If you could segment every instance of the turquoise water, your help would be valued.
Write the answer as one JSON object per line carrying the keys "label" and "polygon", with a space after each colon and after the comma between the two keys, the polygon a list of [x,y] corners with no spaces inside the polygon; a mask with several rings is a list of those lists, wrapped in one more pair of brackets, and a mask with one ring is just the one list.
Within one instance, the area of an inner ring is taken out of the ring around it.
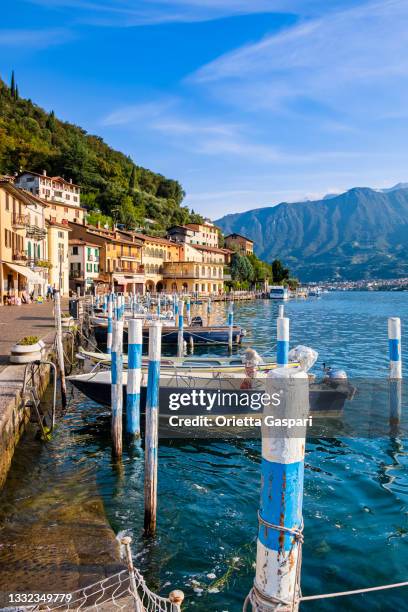
{"label": "turquoise water", "polygon": [[[153,541],[143,539],[143,457],[137,448],[126,446],[121,471],[112,463],[109,433],[109,413],[76,394],[52,442],[36,456],[36,480],[48,487],[81,468],[83,484],[96,480],[110,523],[116,532],[125,531],[133,537],[133,549],[136,565],[141,568],[150,586],[164,594],[177,587],[186,592],[186,610],[239,612],[253,581],[260,481],[260,443],[251,439],[225,443],[218,441],[162,441],[159,452],[159,494],[157,538]],[[307,443],[304,506],[305,538],[302,568],[302,589],[304,595],[357,588],[407,580],[408,550],[408,473],[407,440],[384,437],[380,439],[313,439]],[[318,299],[288,302],[284,308],[291,321],[291,344],[306,344],[320,351],[316,370],[324,362],[344,368],[354,377],[387,377],[387,316],[401,316],[403,326],[408,317],[408,293],[329,293]],[[235,321],[252,331],[245,340],[263,353],[273,351],[275,340],[275,321],[278,305],[269,300],[236,304]],[[408,590],[399,590],[302,604],[303,610],[408,610]],[[224,305],[213,305],[213,320],[225,318]],[[34,495],[35,487],[25,472],[23,486]],[[408,362],[407,341],[403,347],[403,359]]]}

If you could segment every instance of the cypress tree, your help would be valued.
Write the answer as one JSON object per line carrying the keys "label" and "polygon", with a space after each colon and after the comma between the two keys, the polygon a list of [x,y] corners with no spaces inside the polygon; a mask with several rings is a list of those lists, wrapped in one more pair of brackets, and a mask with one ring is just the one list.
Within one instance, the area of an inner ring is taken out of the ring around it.
{"label": "cypress tree", "polygon": [[131,190],[135,190],[137,187],[136,166],[134,165],[133,165],[129,181],[129,189]]}
{"label": "cypress tree", "polygon": [[19,94],[18,87],[16,84],[15,89],[15,100],[18,100],[19,98]]}
{"label": "cypress tree", "polygon": [[16,90],[15,83],[15,76],[14,71],[13,69],[11,76],[11,84],[10,82],[11,95],[14,99],[15,97]]}

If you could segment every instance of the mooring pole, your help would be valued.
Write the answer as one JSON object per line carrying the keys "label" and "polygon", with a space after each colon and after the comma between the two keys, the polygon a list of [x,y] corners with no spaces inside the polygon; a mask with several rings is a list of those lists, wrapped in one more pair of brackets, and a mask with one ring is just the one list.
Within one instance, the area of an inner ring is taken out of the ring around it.
{"label": "mooring pole", "polygon": [[186,311],[187,325],[190,326],[191,324],[191,305],[190,296],[187,297],[186,306]]}
{"label": "mooring pole", "polygon": [[[284,367],[279,367],[270,372],[266,380],[266,391],[270,398],[278,394],[281,403],[278,407],[270,404],[264,408],[262,431],[262,449],[260,510],[258,514],[259,526],[257,546],[256,576],[250,597],[254,610],[261,612],[276,610],[288,612],[292,612],[298,609],[300,589],[301,552],[303,523],[302,514],[304,467],[304,456],[307,418],[309,413],[309,385],[307,373],[299,369]],[[295,428],[279,428],[278,433],[274,427],[265,425],[265,417],[270,416],[286,419],[300,419],[303,424]]]}
{"label": "mooring pole", "polygon": [[178,305],[178,357],[183,357],[184,351],[184,303],[182,299],[180,299]]}
{"label": "mooring pole", "polygon": [[288,364],[289,342],[289,318],[279,316],[277,319],[277,366],[285,366]]}
{"label": "mooring pole", "polygon": [[140,438],[140,397],[141,377],[142,355],[142,321],[139,319],[129,319],[128,324],[128,358],[127,381],[126,427],[127,433],[132,435],[136,438]]}
{"label": "mooring pole", "polygon": [[228,311],[228,343],[229,351],[232,352],[233,344],[233,327],[234,311],[234,307],[232,299],[229,304]]}
{"label": "mooring pole", "polygon": [[175,325],[177,328],[179,323],[178,314],[178,299],[176,295],[174,293],[173,295],[173,308],[175,321]]}
{"label": "mooring pole", "polygon": [[157,312],[158,318],[160,318],[161,312],[161,305],[160,294],[158,294],[157,299]]}
{"label": "mooring pole", "polygon": [[108,313],[107,334],[107,354],[111,354],[112,350],[112,346],[113,314],[113,296],[109,294],[108,298],[107,309]]}
{"label": "mooring pole", "polygon": [[60,371],[60,376],[61,398],[62,406],[65,408],[67,404],[66,393],[65,368],[64,359],[64,355],[62,337],[61,307],[60,290],[55,290],[54,295],[54,311],[55,315],[56,337],[56,343],[57,355],[58,363]]}
{"label": "mooring pole", "polygon": [[401,344],[401,323],[400,318],[393,317],[388,319],[389,356],[389,420],[393,435],[397,435],[398,431],[398,426],[400,422],[402,402],[402,367]]}
{"label": "mooring pole", "polygon": [[123,402],[123,321],[116,319],[113,323],[112,353],[111,358],[111,403],[112,415],[111,430],[113,445],[113,452],[116,457],[121,457],[122,453],[122,424]]}
{"label": "mooring pole", "polygon": [[149,352],[148,381],[146,401],[145,449],[145,470],[144,493],[145,506],[144,515],[144,529],[146,534],[153,535],[156,530],[157,496],[158,438],[159,396],[160,372],[161,344],[161,323],[158,321],[153,321],[149,329]]}
{"label": "mooring pole", "polygon": [[401,346],[401,322],[399,317],[392,317],[388,319],[389,357],[390,362],[389,373],[389,379],[402,379],[402,369]]}
{"label": "mooring pole", "polygon": [[207,302],[207,323],[208,327],[210,325],[211,311],[212,309],[211,298],[209,295]]}

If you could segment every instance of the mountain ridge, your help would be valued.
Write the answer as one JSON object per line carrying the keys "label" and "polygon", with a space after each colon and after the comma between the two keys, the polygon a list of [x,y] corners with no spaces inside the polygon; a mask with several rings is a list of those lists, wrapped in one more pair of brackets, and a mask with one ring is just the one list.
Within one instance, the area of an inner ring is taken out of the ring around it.
{"label": "mountain ridge", "polygon": [[312,201],[289,203],[283,202],[271,207],[258,208],[242,213],[228,214],[214,222],[226,233],[238,232],[254,240],[255,253],[262,259],[269,262],[276,257],[282,259],[301,280],[357,280],[361,278],[388,278],[408,275],[408,263],[406,255],[408,251],[408,188],[404,187],[384,192],[365,187],[355,187],[334,197]]}

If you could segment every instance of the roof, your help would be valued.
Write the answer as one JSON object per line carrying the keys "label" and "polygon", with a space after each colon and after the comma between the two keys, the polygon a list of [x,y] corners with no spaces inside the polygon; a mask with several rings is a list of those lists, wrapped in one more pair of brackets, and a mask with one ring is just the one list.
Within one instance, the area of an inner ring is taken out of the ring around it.
{"label": "roof", "polygon": [[192,247],[197,250],[201,250],[205,251],[222,253],[225,254],[229,254],[234,252],[229,249],[228,249],[217,247],[212,247],[205,245],[192,244],[188,244],[188,246]]}
{"label": "roof", "polygon": [[37,176],[41,178],[43,178],[62,182],[68,185],[70,185],[81,188],[79,187],[81,186],[72,182],[68,181],[62,177],[58,176],[52,176],[45,174],[26,170],[27,171],[24,171],[20,172],[16,178],[18,178],[22,176],[27,174]]}
{"label": "roof", "polygon": [[249,238],[237,233],[232,233],[225,237],[225,241],[226,240],[229,238],[239,237],[247,241],[248,242],[254,243],[254,241],[250,239]]}
{"label": "roof", "polygon": [[81,246],[91,246],[97,248],[99,248],[99,245],[95,243],[93,243],[89,241],[76,238],[72,238],[70,239],[69,240],[69,245],[72,246],[76,246],[74,245]]}
{"label": "roof", "polygon": [[134,242],[135,241],[117,238],[114,231],[105,229],[90,225],[83,225],[82,223],[78,223],[70,221],[69,224],[71,226],[75,229],[75,227],[85,228],[87,232],[92,236],[111,242],[119,243],[124,244],[131,246],[140,247],[141,245]]}
{"label": "roof", "polygon": [[11,182],[6,178],[0,178],[0,186],[4,188],[15,197],[20,198],[26,205],[30,205],[33,201],[45,207],[48,206],[38,198],[29,192],[23,189],[17,187]]}
{"label": "roof", "polygon": [[46,225],[63,229],[69,232],[70,231],[72,231],[70,227],[66,224],[64,224],[49,220],[46,220]]}
{"label": "roof", "polygon": [[147,241],[153,242],[167,246],[180,247],[179,243],[174,242],[164,238],[159,237],[155,237],[144,234],[132,232],[132,235],[142,240]]}

